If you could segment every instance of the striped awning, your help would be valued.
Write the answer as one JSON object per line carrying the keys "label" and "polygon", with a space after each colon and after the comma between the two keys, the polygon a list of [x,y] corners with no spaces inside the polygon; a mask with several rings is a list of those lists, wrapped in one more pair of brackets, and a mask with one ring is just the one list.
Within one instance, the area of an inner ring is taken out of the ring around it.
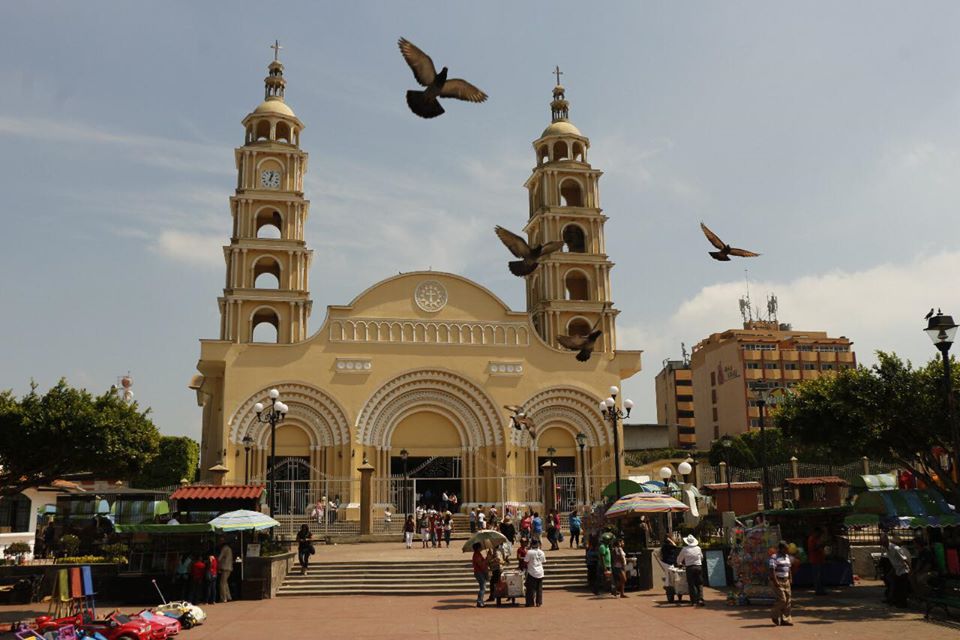
{"label": "striped awning", "polygon": [[606,512],[606,517],[610,519],[624,518],[633,515],[639,515],[657,513],[680,512],[689,511],[690,507],[669,495],[653,493],[638,493],[625,496],[613,504]]}
{"label": "striped awning", "polygon": [[853,484],[853,488],[865,489],[871,491],[885,491],[898,489],[898,481],[896,475],[891,473],[885,474],[869,474],[861,475],[854,479]]}
{"label": "striped awning", "polygon": [[950,507],[937,491],[929,490],[904,490],[870,491],[861,493],[854,504],[854,513],[845,520],[849,525],[866,524],[875,520],[879,524],[894,524],[914,526],[934,526],[960,523],[960,515]]}

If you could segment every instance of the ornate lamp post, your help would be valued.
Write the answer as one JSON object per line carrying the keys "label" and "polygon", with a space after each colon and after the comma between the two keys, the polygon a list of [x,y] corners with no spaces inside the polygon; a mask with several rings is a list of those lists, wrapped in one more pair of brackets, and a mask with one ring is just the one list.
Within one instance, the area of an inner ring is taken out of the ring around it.
{"label": "ornate lamp post", "polygon": [[588,505],[588,494],[586,480],[585,455],[585,448],[587,437],[584,433],[581,432],[576,435],[576,441],[580,451],[580,463],[582,492],[582,502],[584,505]]}
{"label": "ornate lamp post", "polygon": [[616,400],[619,390],[617,386],[611,386],[609,389],[610,396],[600,403],[600,409],[603,416],[610,422],[613,433],[614,443],[615,475],[616,499],[622,497],[621,489],[620,446],[618,428],[618,421],[621,421],[629,416],[634,404],[632,400],[626,398],[623,402],[624,411],[620,410],[616,408]]}
{"label": "ornate lamp post", "polygon": [[[672,468],[669,466],[665,466],[660,469],[658,473],[664,484],[663,492],[666,496],[671,494],[669,486],[669,482],[673,472]],[[667,529],[668,533],[672,533],[673,529],[673,514],[669,512],[665,514],[667,523]]]}
{"label": "ornate lamp post", "polygon": [[409,453],[405,448],[400,450],[400,456],[402,461],[404,482],[403,485],[403,504],[401,507],[405,515],[411,511],[409,509],[410,505],[408,491],[408,471],[407,466]]}
{"label": "ornate lamp post", "polygon": [[555,456],[557,450],[553,447],[552,446],[547,448],[547,453],[549,458],[551,458]]}
{"label": "ornate lamp post", "polygon": [[725,435],[721,440],[725,456],[726,476],[727,489],[728,509],[730,511],[734,511],[732,501],[731,470],[730,460],[733,440],[729,435]]}
{"label": "ornate lamp post", "polygon": [[678,465],[677,469],[682,478],[683,485],[687,483],[687,475],[692,472],[692,466],[688,461],[683,461]]}
{"label": "ornate lamp post", "polygon": [[249,474],[249,464],[250,452],[252,447],[253,441],[252,437],[248,433],[243,437],[242,442],[245,453],[245,469],[244,484],[248,486],[250,481]]}
{"label": "ornate lamp post", "polygon": [[271,388],[268,394],[271,406],[265,413],[263,404],[258,402],[254,406],[258,422],[270,424],[271,434],[271,450],[269,475],[268,479],[269,507],[271,517],[275,516],[275,483],[276,451],[276,427],[284,418],[288,410],[287,406],[279,400],[279,391]]}
{"label": "ornate lamp post", "polygon": [[770,487],[766,455],[765,422],[765,408],[774,389],[765,382],[758,382],[750,385],[751,390],[754,392],[759,410],[760,448],[760,459],[762,471],[762,500],[764,510],[770,509],[772,501],[770,494]]}
{"label": "ornate lamp post", "polygon": [[928,326],[925,331],[941,353],[943,362],[943,381],[947,414],[953,445],[953,457],[950,462],[953,469],[960,469],[960,436],[953,412],[951,365],[949,356],[949,352],[957,332],[958,326],[950,315],[944,315],[938,310],[938,314],[928,319]]}

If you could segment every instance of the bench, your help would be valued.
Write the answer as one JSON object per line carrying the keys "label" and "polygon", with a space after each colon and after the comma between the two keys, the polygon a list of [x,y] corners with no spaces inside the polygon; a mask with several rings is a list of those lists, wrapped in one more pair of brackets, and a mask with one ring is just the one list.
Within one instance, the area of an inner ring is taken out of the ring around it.
{"label": "bench", "polygon": [[943,608],[946,614],[949,616],[951,607],[960,611],[960,579],[949,577],[939,577],[931,580],[932,593],[926,599],[926,605],[925,618],[929,618],[930,613],[933,608],[938,606]]}

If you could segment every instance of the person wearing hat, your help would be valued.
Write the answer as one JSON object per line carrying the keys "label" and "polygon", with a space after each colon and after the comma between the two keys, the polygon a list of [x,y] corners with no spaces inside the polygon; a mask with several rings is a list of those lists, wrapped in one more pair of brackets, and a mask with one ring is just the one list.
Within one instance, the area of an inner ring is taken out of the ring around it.
{"label": "person wearing hat", "polygon": [[788,553],[788,542],[780,541],[777,547],[777,552],[769,558],[768,565],[771,571],[771,585],[773,589],[775,598],[771,614],[771,619],[775,625],[784,626],[792,626],[791,615],[791,588],[793,559]]}
{"label": "person wearing hat", "polygon": [[698,542],[694,535],[690,534],[683,538],[684,546],[680,551],[677,557],[677,565],[685,568],[690,599],[693,606],[705,606],[703,598],[703,580],[702,576],[703,554]]}

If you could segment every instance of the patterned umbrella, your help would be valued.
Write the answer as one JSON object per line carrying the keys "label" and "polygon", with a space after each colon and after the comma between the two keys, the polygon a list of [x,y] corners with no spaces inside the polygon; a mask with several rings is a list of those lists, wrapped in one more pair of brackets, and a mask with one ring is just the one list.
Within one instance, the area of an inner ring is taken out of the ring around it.
{"label": "patterned umbrella", "polygon": [[653,493],[637,493],[622,497],[611,506],[605,514],[608,519],[617,519],[636,514],[642,514],[676,512],[682,512],[689,511],[689,507],[671,496]]}
{"label": "patterned umbrella", "polygon": [[471,551],[474,543],[480,543],[482,548],[487,549],[495,549],[507,542],[507,538],[499,532],[494,530],[483,530],[475,534],[468,540],[464,544],[462,548],[463,553]]}
{"label": "patterned umbrella", "polygon": [[254,529],[261,530],[279,526],[279,522],[267,515],[252,511],[246,510],[239,510],[225,513],[211,520],[209,524],[220,530],[227,532],[234,531],[241,531]]}

